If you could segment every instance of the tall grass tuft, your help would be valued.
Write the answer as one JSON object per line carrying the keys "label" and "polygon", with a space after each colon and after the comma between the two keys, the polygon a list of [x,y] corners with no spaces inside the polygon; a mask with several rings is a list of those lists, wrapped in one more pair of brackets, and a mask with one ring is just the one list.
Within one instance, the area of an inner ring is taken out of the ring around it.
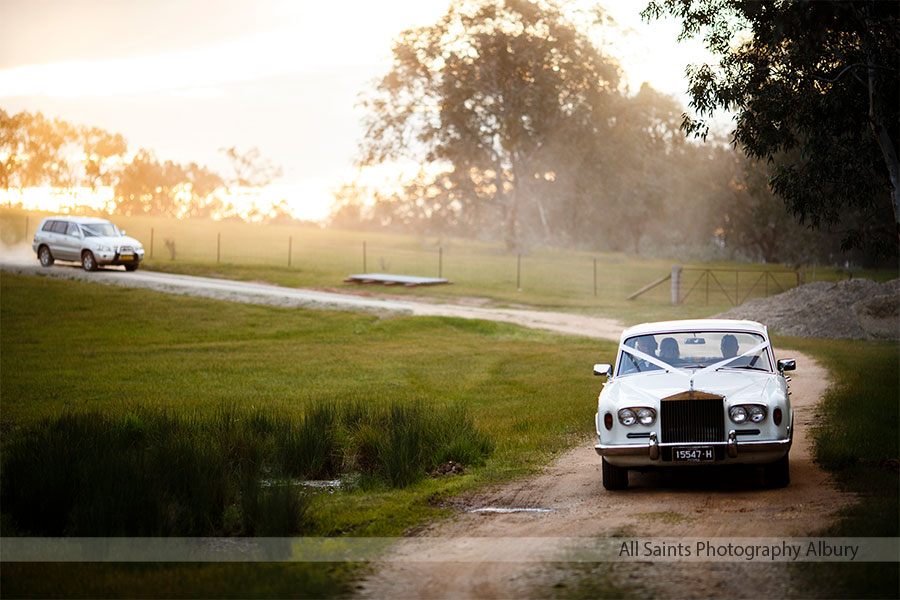
{"label": "tall grass tuft", "polygon": [[334,405],[316,404],[302,416],[298,422],[282,421],[276,429],[276,459],[280,467],[286,474],[313,479],[321,479],[332,478],[338,475],[341,462],[337,431],[338,417]]}
{"label": "tall grass tuft", "polygon": [[493,444],[489,438],[477,430],[465,407],[461,405],[427,407],[420,403],[407,404],[393,403],[388,405],[352,405],[344,422],[350,430],[349,454],[353,459],[354,467],[370,479],[374,477],[393,487],[405,487],[419,480],[441,463],[451,460],[467,465],[478,465],[493,451]]}
{"label": "tall grass tuft", "polygon": [[493,450],[489,439],[477,431],[464,406],[428,407],[421,404],[356,404],[341,411],[333,405],[317,404],[299,416],[267,409],[243,410],[228,404],[207,415],[141,408],[119,415],[67,414],[11,434],[4,446],[0,492],[3,511],[23,534],[51,536],[200,536],[237,534],[275,536],[301,533],[309,524],[308,511],[310,499],[296,478],[317,479],[338,477],[342,471],[358,471],[372,483],[402,488],[414,483],[447,459],[474,466]]}

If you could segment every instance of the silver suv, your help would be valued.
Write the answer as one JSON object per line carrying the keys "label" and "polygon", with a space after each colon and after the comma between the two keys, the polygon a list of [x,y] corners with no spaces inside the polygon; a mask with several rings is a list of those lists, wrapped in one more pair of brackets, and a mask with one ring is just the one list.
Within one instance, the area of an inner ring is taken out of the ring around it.
{"label": "silver suv", "polygon": [[135,271],[144,257],[144,251],[140,241],[127,236],[108,220],[89,217],[74,217],[58,216],[43,219],[34,235],[33,248],[43,267],[49,267],[57,260],[80,262],[86,271],[95,271],[100,265],[122,265],[129,271]]}

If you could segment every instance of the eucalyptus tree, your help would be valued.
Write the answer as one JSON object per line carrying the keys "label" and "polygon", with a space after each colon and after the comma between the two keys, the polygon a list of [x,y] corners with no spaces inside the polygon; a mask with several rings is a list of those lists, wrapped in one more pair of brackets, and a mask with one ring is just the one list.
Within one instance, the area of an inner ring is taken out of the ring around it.
{"label": "eucalyptus tree", "polygon": [[405,31],[394,41],[392,69],[377,82],[376,88],[363,97],[365,136],[360,145],[360,166],[406,161],[421,163],[443,189],[430,198],[448,219],[463,206],[469,218],[484,224],[494,224],[510,249],[519,245],[526,216],[533,215],[533,225],[546,235],[550,233],[548,182],[558,182],[553,166],[579,159],[585,140],[604,134],[611,121],[610,108],[618,98],[619,71],[615,62],[602,55],[586,33],[591,22],[581,21],[551,2],[522,0],[455,2],[435,24]]}
{"label": "eucalyptus tree", "polygon": [[125,139],[121,134],[109,132],[97,127],[82,126],[78,128],[78,138],[83,154],[83,162],[84,182],[93,192],[101,185],[112,185],[127,151],[127,144]]}
{"label": "eucalyptus tree", "polygon": [[231,173],[228,179],[228,184],[237,188],[263,188],[282,176],[283,170],[268,159],[263,157],[258,148],[254,147],[246,151],[239,151],[236,146],[219,148],[219,151],[225,155],[231,165]]}
{"label": "eucalyptus tree", "polygon": [[[886,251],[896,254],[900,221],[900,67],[900,3],[871,0],[849,0],[822,2],[771,0],[652,0],[642,14],[648,20],[667,15],[682,19],[681,39],[702,35],[709,50],[721,57],[718,65],[688,66],[689,90],[697,117],[685,117],[684,127],[689,134],[706,135],[708,118],[719,108],[735,112],[734,142],[750,157],[769,160],[776,167],[769,183],[796,216],[817,228],[841,223],[850,211],[862,216],[862,228],[847,228],[842,245],[850,247],[886,241]],[[892,219],[895,227],[886,240],[865,227]]]}

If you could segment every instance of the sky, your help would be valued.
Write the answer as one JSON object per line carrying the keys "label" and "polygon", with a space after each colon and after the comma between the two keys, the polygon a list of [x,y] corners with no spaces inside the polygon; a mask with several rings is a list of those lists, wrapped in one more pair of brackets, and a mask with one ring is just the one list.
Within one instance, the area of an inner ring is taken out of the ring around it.
{"label": "sky", "polygon": [[[301,0],[0,0],[0,108],[11,114],[26,110],[123,134],[131,151],[148,147],[161,159],[200,163],[224,174],[228,167],[220,148],[236,146],[242,152],[256,146],[264,157],[283,168],[283,175],[268,192],[273,202],[285,198],[298,218],[324,219],[333,200],[331,191],[359,174],[353,165],[362,131],[358,95],[389,69],[392,39],[404,29],[434,23],[448,8],[449,0],[333,0],[316,2]],[[699,42],[677,44],[678,24],[673,21],[642,22],[638,14],[647,3],[642,0],[599,0],[626,34],[606,37],[609,53],[619,58],[631,89],[637,91],[644,81],[686,103],[684,69],[687,64],[711,60]]]}

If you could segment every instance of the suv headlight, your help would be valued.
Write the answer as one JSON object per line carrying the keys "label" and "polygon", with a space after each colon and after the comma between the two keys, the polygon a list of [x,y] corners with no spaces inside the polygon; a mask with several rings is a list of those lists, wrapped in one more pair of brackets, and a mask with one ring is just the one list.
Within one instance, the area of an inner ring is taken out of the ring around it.
{"label": "suv headlight", "polygon": [[106,245],[102,245],[102,244],[97,246],[97,250],[103,252],[112,252],[113,250],[112,246]]}

